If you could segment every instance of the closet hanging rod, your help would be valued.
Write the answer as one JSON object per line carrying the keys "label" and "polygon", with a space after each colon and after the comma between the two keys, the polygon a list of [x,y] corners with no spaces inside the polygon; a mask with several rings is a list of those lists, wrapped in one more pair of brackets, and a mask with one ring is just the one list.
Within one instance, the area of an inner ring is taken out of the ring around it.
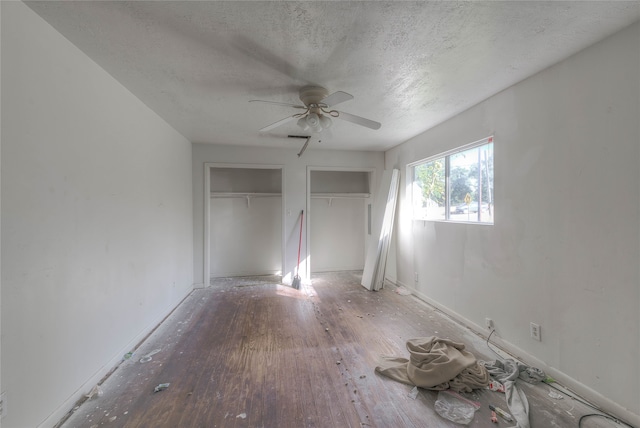
{"label": "closet hanging rod", "polygon": [[280,193],[273,193],[251,192],[211,192],[210,196],[213,198],[236,198],[259,197],[280,197],[283,195]]}

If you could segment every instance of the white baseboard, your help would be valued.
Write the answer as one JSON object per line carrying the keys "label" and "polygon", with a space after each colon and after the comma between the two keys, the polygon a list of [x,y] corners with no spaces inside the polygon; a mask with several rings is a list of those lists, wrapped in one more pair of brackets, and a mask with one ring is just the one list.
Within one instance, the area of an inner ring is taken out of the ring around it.
{"label": "white baseboard", "polygon": [[[555,368],[549,366],[539,359],[507,341],[492,335],[492,343],[513,356],[518,360],[530,366],[539,368],[558,382],[558,383],[572,391],[582,398],[608,413],[635,426],[640,426],[640,416],[625,408],[599,393]],[[416,290],[415,287],[407,285],[395,279],[384,278],[386,281],[396,286],[401,286],[411,291],[414,296],[431,306],[437,309],[453,319],[457,322],[486,338],[487,334],[486,328],[475,323],[447,307],[430,298],[426,295]]]}
{"label": "white baseboard", "polygon": [[311,270],[311,274],[318,273],[338,272],[357,271],[361,271],[363,270],[363,266],[353,266],[349,267],[349,266],[345,267],[344,266],[340,267],[324,267],[316,269]]}
{"label": "white baseboard", "polygon": [[271,271],[262,271],[259,273],[252,271],[238,272],[240,271],[226,272],[219,272],[211,273],[209,279],[219,278],[236,277],[259,276],[276,275],[280,275],[280,270],[273,270]]}
{"label": "white baseboard", "polygon": [[56,426],[76,404],[81,399],[111,371],[120,364],[124,355],[136,346],[148,335],[193,291],[193,287],[187,287],[176,301],[171,304],[158,314],[155,319],[121,349],[95,373],[88,379],[69,397],[53,412],[42,422],[38,426],[38,428],[46,428]]}

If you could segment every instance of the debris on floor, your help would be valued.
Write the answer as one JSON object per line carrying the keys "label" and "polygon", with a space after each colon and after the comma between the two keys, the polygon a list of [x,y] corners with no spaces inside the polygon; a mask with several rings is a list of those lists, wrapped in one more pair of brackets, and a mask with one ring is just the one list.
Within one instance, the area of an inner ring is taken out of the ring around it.
{"label": "debris on floor", "polygon": [[246,419],[247,415],[246,413],[242,413],[240,414],[239,414],[235,417],[237,418]]}
{"label": "debris on floor", "polygon": [[513,422],[514,421],[512,416],[511,415],[500,408],[489,404],[489,408],[494,412],[501,416],[504,419],[509,422]]}
{"label": "debris on floor", "polygon": [[144,363],[152,360],[152,356],[160,352],[162,350],[160,349],[156,349],[152,351],[143,356],[139,361],[140,363]]}
{"label": "debris on floor", "polygon": [[162,383],[155,387],[154,392],[155,393],[156,393],[163,390],[167,389],[169,387],[170,383]]}
{"label": "debris on floor", "polygon": [[444,390],[439,392],[435,404],[435,409],[438,414],[444,418],[459,424],[468,425],[473,419],[476,411],[481,407],[480,403],[469,400],[465,398],[453,391],[449,390]]}
{"label": "debris on floor", "polygon": [[411,295],[412,293],[410,290],[403,286],[402,286],[395,288],[394,292],[402,296],[404,296]]}
{"label": "debris on floor", "polygon": [[[516,380],[522,380],[532,384],[536,384],[546,379],[546,374],[541,370],[534,367],[530,367],[512,359],[491,361],[482,363],[492,378],[504,384],[506,402],[508,403],[508,408],[511,413],[507,415],[516,421],[519,427],[526,428],[530,428],[529,413],[529,404],[525,394],[516,384]],[[496,410],[499,415],[505,417],[500,412]]]}
{"label": "debris on floor", "polygon": [[414,400],[417,398],[419,391],[417,386],[414,386],[414,387],[408,395],[408,397]]}
{"label": "debris on floor", "polygon": [[492,391],[500,392],[504,393],[505,391],[504,385],[499,382],[495,380],[491,380],[493,381],[490,381],[488,386],[486,388]]}
{"label": "debris on floor", "polygon": [[550,389],[549,392],[548,396],[552,398],[553,399],[563,399],[564,397],[560,394],[557,393]]}
{"label": "debris on floor", "polygon": [[99,385],[95,385],[89,393],[85,395],[87,399],[91,399],[95,396],[96,397],[100,397],[103,395],[103,391],[101,387]]}

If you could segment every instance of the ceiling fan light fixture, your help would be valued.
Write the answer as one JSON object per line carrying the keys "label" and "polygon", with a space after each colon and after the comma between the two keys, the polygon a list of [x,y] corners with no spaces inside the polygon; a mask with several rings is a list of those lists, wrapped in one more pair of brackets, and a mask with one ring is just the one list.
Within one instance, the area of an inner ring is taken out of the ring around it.
{"label": "ceiling fan light fixture", "polygon": [[302,117],[298,119],[297,124],[298,126],[304,130],[306,130],[310,127],[307,124],[306,117]]}
{"label": "ceiling fan light fixture", "polygon": [[306,123],[309,127],[313,129],[321,127],[320,126],[320,119],[317,113],[309,113],[306,118]]}
{"label": "ceiling fan light fixture", "polygon": [[324,115],[320,115],[319,119],[322,129],[329,129],[332,125],[332,121],[328,116]]}

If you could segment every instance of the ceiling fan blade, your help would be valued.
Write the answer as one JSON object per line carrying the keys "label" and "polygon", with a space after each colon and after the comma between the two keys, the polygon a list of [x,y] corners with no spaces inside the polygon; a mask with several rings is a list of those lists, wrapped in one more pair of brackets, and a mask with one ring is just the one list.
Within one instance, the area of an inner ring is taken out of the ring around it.
{"label": "ceiling fan blade", "polygon": [[354,98],[353,95],[347,93],[342,91],[338,91],[329,95],[321,101],[329,107],[336,105],[343,102],[348,101]]}
{"label": "ceiling fan blade", "polygon": [[273,104],[283,106],[292,107],[302,109],[308,109],[305,106],[296,104],[286,103],[272,101],[262,100],[249,100],[249,102],[257,102]]}
{"label": "ceiling fan blade", "polygon": [[242,35],[236,35],[230,41],[230,45],[242,53],[248,58],[260,64],[260,66],[266,66],[276,71],[293,80],[297,83],[301,83],[308,84],[307,79],[303,78],[304,70],[296,67],[295,63],[290,62],[272,52],[265,46],[259,43],[255,42],[249,38]]}
{"label": "ceiling fan blade", "polygon": [[298,118],[294,114],[293,116],[289,116],[274,123],[263,128],[258,131],[260,132],[266,132],[291,121]]}
{"label": "ceiling fan blade", "polygon": [[381,123],[370,120],[359,116],[344,112],[340,111],[337,117],[344,120],[375,130],[379,129],[381,127]]}

